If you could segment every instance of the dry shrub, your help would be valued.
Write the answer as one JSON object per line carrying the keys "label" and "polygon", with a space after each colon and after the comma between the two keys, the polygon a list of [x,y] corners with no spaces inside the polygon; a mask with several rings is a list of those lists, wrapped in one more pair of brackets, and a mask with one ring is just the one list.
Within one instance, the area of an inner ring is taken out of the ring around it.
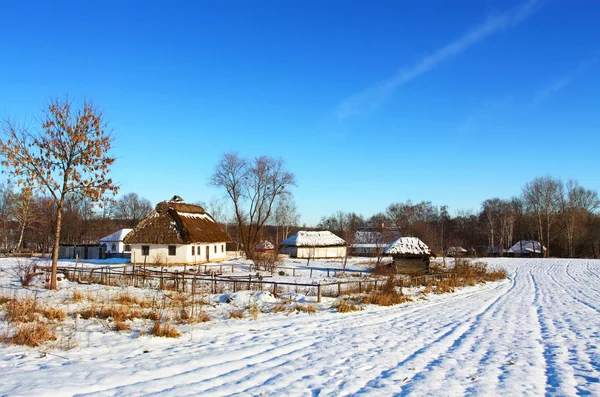
{"label": "dry shrub", "polygon": [[452,285],[456,283],[451,279],[448,280],[443,280],[436,283],[435,294],[451,293],[454,292],[454,287]]}
{"label": "dry shrub", "polygon": [[474,285],[477,283],[491,281],[497,281],[506,278],[507,274],[505,269],[488,269],[487,264],[479,261],[473,262],[467,259],[461,258],[456,258],[455,265],[452,271],[456,274],[456,278],[462,281],[463,285]]}
{"label": "dry shrub", "polygon": [[254,320],[257,320],[260,311],[258,307],[255,305],[251,305],[248,309],[249,314],[251,315]]}
{"label": "dry shrub", "polygon": [[15,331],[5,340],[7,344],[24,345],[34,347],[39,346],[47,341],[56,340],[55,330],[46,323],[35,322],[37,323],[21,324],[16,327]]}
{"label": "dry shrub", "polygon": [[73,302],[77,303],[83,301],[84,297],[84,296],[78,289],[74,289],[72,298]]}
{"label": "dry shrub", "polygon": [[428,294],[432,292],[433,283],[431,281],[427,281],[429,282],[426,282],[425,287],[421,292],[423,294]]}
{"label": "dry shrub", "polygon": [[197,322],[203,323],[204,322],[209,322],[211,321],[211,317],[205,312],[203,311],[199,311],[197,315],[195,316],[194,320]]}
{"label": "dry shrub", "polygon": [[337,309],[337,312],[342,313],[344,313],[358,311],[364,310],[364,308],[356,305],[345,300],[342,300],[333,306]]}
{"label": "dry shrub", "polygon": [[230,314],[230,319],[241,319],[245,318],[245,315],[243,311],[241,310],[232,310]]}
{"label": "dry shrub", "polygon": [[114,323],[114,330],[118,332],[123,331],[127,331],[131,330],[131,326],[127,323],[122,321],[118,321]]}
{"label": "dry shrub", "polygon": [[17,263],[14,267],[4,270],[11,276],[18,278],[21,286],[25,287],[29,286],[32,280],[37,276],[43,274],[43,272],[37,272],[37,265],[34,261],[21,258],[16,258]]}
{"label": "dry shrub", "polygon": [[312,314],[316,313],[317,310],[315,305],[305,304],[303,305],[297,305],[295,306],[295,310],[299,312],[303,312],[307,313]]}
{"label": "dry shrub", "polygon": [[160,318],[154,321],[153,326],[150,331],[150,335],[161,337],[176,338],[181,336],[181,335],[175,326],[172,325],[167,321],[162,322]]}
{"label": "dry shrub", "polygon": [[64,320],[66,317],[66,313],[62,310],[57,308],[49,307],[47,308],[42,308],[40,309],[40,313],[45,316],[48,320]]}
{"label": "dry shrub", "polygon": [[120,293],[114,297],[114,301],[120,303],[121,305],[134,306],[138,306],[142,308],[151,308],[154,304],[153,300],[143,298],[135,295],[125,291]]}
{"label": "dry shrub", "polygon": [[271,312],[273,313],[277,313],[286,311],[288,307],[288,304],[284,303],[280,303],[275,305],[271,308]]}
{"label": "dry shrub", "polygon": [[385,292],[373,293],[366,295],[363,299],[363,304],[373,304],[381,306],[390,306],[407,302],[412,301],[411,299],[405,296],[394,291],[390,292]]}
{"label": "dry shrub", "polygon": [[17,299],[11,299],[7,302],[6,307],[6,320],[9,322],[29,322],[36,321],[38,317],[39,308],[36,300],[32,298],[26,298],[21,300]]}

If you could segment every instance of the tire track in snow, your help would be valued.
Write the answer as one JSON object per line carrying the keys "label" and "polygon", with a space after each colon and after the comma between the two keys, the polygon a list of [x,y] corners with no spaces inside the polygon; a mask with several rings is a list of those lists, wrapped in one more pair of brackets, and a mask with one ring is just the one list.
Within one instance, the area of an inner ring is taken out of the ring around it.
{"label": "tire track in snow", "polygon": [[[590,342],[598,338],[598,331],[582,325],[582,314],[584,324],[590,324],[589,316],[595,317],[591,324],[600,324],[600,314],[595,309],[592,313],[588,311],[584,314],[565,309],[564,294],[559,293],[560,289],[570,290],[572,295],[575,286],[568,283],[579,283],[568,271],[573,261],[569,261],[565,267],[557,269],[552,274],[549,282],[536,284],[540,291],[538,305],[538,311],[544,339],[548,378],[547,394],[554,395],[600,395],[600,366],[594,358],[598,356],[598,349],[595,343]],[[568,293],[566,297],[577,303],[582,303],[586,309],[591,305]]]}

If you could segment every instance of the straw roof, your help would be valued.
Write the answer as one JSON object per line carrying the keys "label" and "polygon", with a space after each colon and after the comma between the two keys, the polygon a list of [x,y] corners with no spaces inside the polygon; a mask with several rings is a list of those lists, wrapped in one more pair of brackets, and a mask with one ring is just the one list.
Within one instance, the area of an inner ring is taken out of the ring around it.
{"label": "straw roof", "polygon": [[179,196],[175,196],[169,201],[164,201],[158,204],[153,212],[140,222],[125,238],[124,243],[129,244],[179,244],[202,243],[230,242],[231,238],[207,212],[199,205],[184,203]]}
{"label": "straw roof", "polygon": [[401,237],[396,240],[386,247],[383,254],[388,254],[398,256],[430,255],[430,250],[428,246],[422,241],[416,237]]}
{"label": "straw roof", "polygon": [[280,246],[314,247],[341,246],[346,246],[346,241],[329,231],[300,231],[280,243]]}

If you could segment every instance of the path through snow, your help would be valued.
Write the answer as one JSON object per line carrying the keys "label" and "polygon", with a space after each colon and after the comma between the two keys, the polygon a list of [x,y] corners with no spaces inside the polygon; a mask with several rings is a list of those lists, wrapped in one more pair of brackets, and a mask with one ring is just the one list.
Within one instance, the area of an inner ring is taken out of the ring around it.
{"label": "path through snow", "polygon": [[120,335],[100,338],[77,350],[58,353],[69,359],[50,356],[40,358],[30,350],[14,347],[0,349],[0,395],[86,395],[237,396],[396,395],[475,395],[479,396],[510,395],[600,396],[600,351],[598,347],[600,319],[600,260],[511,259],[500,258],[487,261],[509,270],[510,280],[493,283],[390,308],[370,307],[362,312],[343,314],[324,312],[314,315],[303,314],[262,316],[257,321],[241,320],[197,327],[190,336],[177,340],[144,337],[134,339]]}

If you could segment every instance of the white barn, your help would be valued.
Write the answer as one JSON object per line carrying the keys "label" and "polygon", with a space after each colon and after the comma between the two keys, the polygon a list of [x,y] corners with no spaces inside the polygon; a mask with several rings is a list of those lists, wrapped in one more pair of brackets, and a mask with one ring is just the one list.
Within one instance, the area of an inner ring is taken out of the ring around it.
{"label": "white barn", "polygon": [[124,243],[124,239],[133,229],[129,228],[119,229],[118,231],[100,239],[99,242],[100,244],[105,246],[105,253],[110,255],[121,254],[129,254],[131,251],[131,246]]}
{"label": "white barn", "polygon": [[222,261],[226,259],[226,243],[231,241],[230,237],[211,216],[201,206],[197,205],[184,203],[180,197],[175,196],[169,201],[164,201],[158,204],[153,212],[144,219],[126,236],[124,243],[131,245],[131,262],[135,264],[164,264],[168,265],[185,264],[193,264]]}
{"label": "white barn", "polygon": [[295,258],[337,258],[346,256],[346,241],[329,231],[300,231],[280,243],[280,253],[289,255]]}

